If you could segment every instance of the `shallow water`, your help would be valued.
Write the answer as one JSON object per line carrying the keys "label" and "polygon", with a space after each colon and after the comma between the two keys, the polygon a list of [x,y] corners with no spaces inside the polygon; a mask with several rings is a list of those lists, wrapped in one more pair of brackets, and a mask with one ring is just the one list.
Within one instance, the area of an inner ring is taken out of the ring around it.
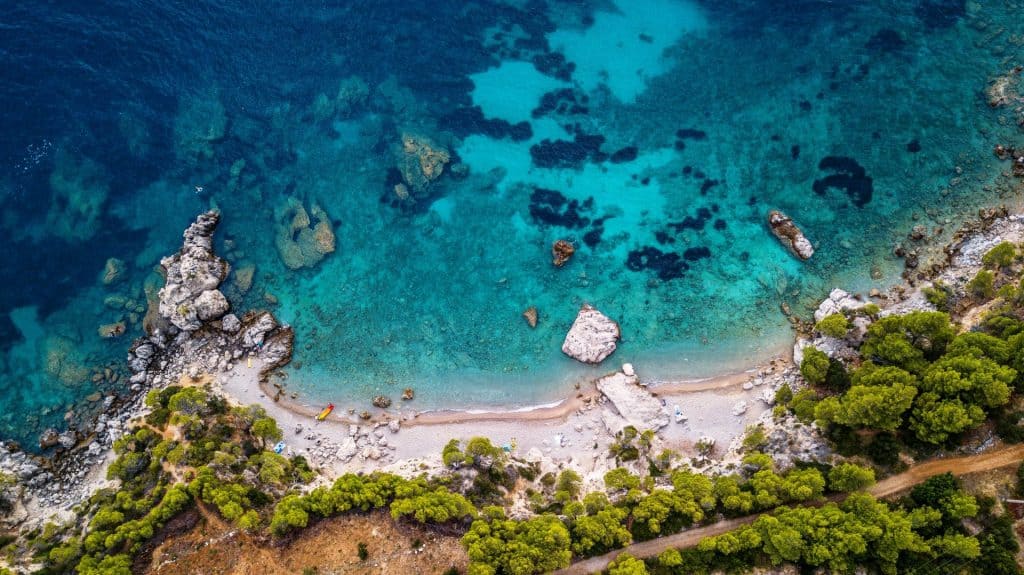
{"label": "shallow water", "polygon": [[[577,381],[611,368],[583,366],[561,355],[560,344],[580,305],[587,301],[621,323],[624,341],[607,365],[633,360],[647,376],[663,379],[697,378],[749,366],[787,346],[790,331],[780,305],[803,314],[834,285],[862,291],[894,282],[902,265],[890,252],[915,223],[951,232],[964,215],[999,199],[991,184],[999,169],[990,148],[1016,134],[1006,112],[989,110],[982,93],[989,79],[1020,62],[1024,18],[1007,2],[960,3],[952,0],[864,3],[647,0],[640,2],[345,3],[341,6],[218,2],[189,5],[113,2],[91,11],[72,4],[5,3],[0,9],[3,106],[0,110],[4,252],[0,306],[0,434],[31,446],[44,426],[61,425],[69,408],[80,418],[97,408],[102,394],[124,391],[123,357],[132,337],[140,336],[147,296],[161,285],[153,267],[179,244],[181,231],[199,211],[217,206],[224,214],[218,249],[237,269],[225,290],[236,309],[267,306],[299,333],[287,387],[310,404],[330,400],[364,408],[372,395],[416,388],[416,407],[523,406],[565,396]],[[399,199],[404,133],[449,152],[440,176]],[[295,203],[327,212],[337,249],[321,259],[288,243],[301,235],[290,227]],[[774,240],[764,222],[772,208],[788,212],[817,246],[814,258],[800,263]],[[552,266],[550,246],[557,239],[572,240],[578,252],[562,269]],[[125,261],[124,274],[110,286],[101,281],[109,257]],[[127,335],[104,340],[98,326],[125,320]],[[540,310],[537,329],[530,329],[520,314],[531,305]],[[236,272],[253,270],[251,285]],[[312,264],[294,271],[285,262]]]}

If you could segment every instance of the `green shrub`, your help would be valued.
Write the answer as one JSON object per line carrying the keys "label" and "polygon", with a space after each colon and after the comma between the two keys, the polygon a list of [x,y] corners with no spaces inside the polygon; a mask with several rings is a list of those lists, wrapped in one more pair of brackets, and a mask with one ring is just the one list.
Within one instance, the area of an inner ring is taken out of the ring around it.
{"label": "green shrub", "polygon": [[863,467],[850,463],[844,462],[834,467],[829,471],[828,478],[829,486],[833,491],[842,492],[851,492],[863,489],[875,483],[875,475],[872,469]]}
{"label": "green shrub", "polygon": [[841,313],[836,313],[825,317],[815,325],[815,329],[827,336],[837,338],[844,337],[850,326],[849,322],[845,316]]}
{"label": "green shrub", "polygon": [[951,295],[951,291],[946,285],[939,281],[935,281],[932,286],[923,288],[922,292],[928,302],[935,306],[937,310],[945,312],[949,310],[949,302]]}
{"label": "green shrub", "polygon": [[973,296],[982,299],[990,299],[995,295],[994,286],[994,275],[992,271],[983,269],[979,271],[973,279],[968,282],[967,288]]}
{"label": "green shrub", "polygon": [[357,554],[360,561],[365,561],[369,558],[369,554],[367,546],[364,542],[359,542],[357,545]]}
{"label": "green shrub", "polygon": [[806,380],[813,385],[820,385],[825,381],[829,366],[829,357],[823,352],[813,347],[806,347],[803,351],[803,358],[800,367],[801,373]]}
{"label": "green shrub", "polygon": [[1010,266],[1014,261],[1016,254],[1016,248],[1012,243],[1004,241],[990,249],[982,258],[982,263],[987,267],[993,269],[1005,268]]}

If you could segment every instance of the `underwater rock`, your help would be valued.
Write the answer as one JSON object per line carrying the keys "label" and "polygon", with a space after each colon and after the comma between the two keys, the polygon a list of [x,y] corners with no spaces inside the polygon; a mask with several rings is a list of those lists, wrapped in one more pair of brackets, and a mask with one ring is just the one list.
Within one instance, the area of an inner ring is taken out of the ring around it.
{"label": "underwater rock", "polygon": [[1024,68],[1017,66],[1005,74],[998,77],[990,84],[986,90],[986,94],[989,106],[993,108],[1021,103],[1022,99],[1017,89],[1020,73]]}
{"label": "underwater rock", "polygon": [[573,255],[575,251],[573,244],[565,240],[557,240],[552,247],[553,264],[557,267],[562,267]]}
{"label": "underwater rock", "polygon": [[243,295],[251,289],[254,277],[255,269],[255,265],[250,263],[245,265],[240,266],[234,269],[234,285],[238,292]]}
{"label": "underwater rock", "polygon": [[414,399],[414,390],[411,388],[405,388],[402,394],[401,399],[406,401]]}
{"label": "underwater rock", "polygon": [[207,97],[191,96],[183,98],[179,103],[179,109],[174,124],[174,139],[175,151],[179,159],[188,162],[214,157],[214,144],[224,138],[227,125],[227,118],[224,106],[221,102],[217,90],[203,92]]}
{"label": "underwater rock", "polygon": [[382,395],[378,395],[373,398],[372,403],[377,408],[385,409],[391,406],[392,401],[389,397]]}
{"label": "underwater rock", "polygon": [[407,187],[404,183],[396,183],[393,189],[395,196],[402,201],[410,200],[411,196]]}
{"label": "underwater rock", "polygon": [[201,327],[202,322],[222,316],[228,309],[226,299],[217,289],[228,275],[229,267],[226,261],[214,254],[212,236],[219,222],[219,214],[211,211],[200,215],[183,234],[184,240],[182,248],[178,253],[162,259],[161,263],[166,275],[166,284],[159,291],[159,313],[180,329],[193,332]]}
{"label": "underwater rock", "polygon": [[126,330],[126,324],[122,321],[101,325],[98,329],[98,334],[104,338],[110,338],[117,337],[124,334]]}
{"label": "underwater rock", "polygon": [[401,145],[397,152],[397,167],[401,174],[404,181],[409,187],[413,193],[422,192],[432,182],[441,176],[445,166],[451,159],[449,151],[423,135],[405,132],[401,137]]}
{"label": "underwater rock", "polygon": [[538,314],[536,306],[531,306],[525,310],[522,315],[525,319],[531,328],[535,328],[537,324],[538,318]]}
{"label": "underwater rock", "polygon": [[75,387],[89,380],[90,370],[85,363],[85,358],[81,356],[82,347],[72,340],[66,337],[58,335],[47,336],[42,347],[44,371],[50,376],[58,380],[67,387]]}
{"label": "underwater rock", "polygon": [[86,157],[74,157],[68,152],[60,150],[55,157],[54,168],[49,178],[49,182],[52,194],[48,203],[49,207],[46,215],[45,228],[48,233],[69,241],[82,241],[91,238],[98,230],[99,222],[104,212],[105,203],[109,193],[110,179],[106,172],[100,164]]}
{"label": "underwater rock", "polygon": [[814,252],[814,248],[804,235],[800,229],[795,225],[790,217],[777,210],[772,210],[768,215],[768,223],[774,235],[787,247],[802,260],[806,260],[813,256]]}
{"label": "underwater rock", "polygon": [[111,285],[121,280],[124,273],[125,264],[122,260],[115,258],[108,258],[105,265],[102,281],[104,285]]}
{"label": "underwater rock", "polygon": [[618,324],[593,307],[588,304],[584,304],[579,311],[576,319],[566,336],[562,346],[562,352],[581,362],[598,364],[615,351],[617,341],[620,337],[620,328]]}
{"label": "underwater rock", "polygon": [[328,216],[324,210],[314,203],[308,213],[300,201],[290,197],[278,211],[275,242],[279,255],[287,267],[294,270],[317,265],[324,256],[336,250],[336,239]]}

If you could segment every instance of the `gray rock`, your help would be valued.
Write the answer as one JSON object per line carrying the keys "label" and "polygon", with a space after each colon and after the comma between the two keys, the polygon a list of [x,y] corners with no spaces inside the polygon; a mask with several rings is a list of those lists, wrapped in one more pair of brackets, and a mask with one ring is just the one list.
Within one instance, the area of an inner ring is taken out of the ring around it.
{"label": "gray rock", "polygon": [[208,321],[222,317],[228,310],[230,306],[225,296],[217,289],[204,291],[195,299],[196,313],[200,321]]}
{"label": "gray rock", "polygon": [[593,307],[588,304],[584,304],[579,311],[576,319],[566,336],[562,346],[562,351],[567,355],[581,362],[594,364],[599,363],[615,351],[617,342],[620,337],[620,328],[618,324]]}
{"label": "gray rock", "polygon": [[[223,295],[218,296],[206,293],[215,291],[228,275],[229,267],[226,261],[216,256],[212,249],[212,236],[219,222],[219,214],[211,211],[200,215],[184,233],[183,246],[178,253],[162,259],[161,264],[166,273],[166,284],[159,292],[159,313],[175,326],[184,331],[194,331],[201,327],[204,315],[208,319],[222,316],[226,308],[221,312]],[[203,301],[196,301],[205,294]]]}
{"label": "gray rock", "polygon": [[59,445],[66,449],[70,449],[74,447],[77,442],[76,433],[69,431],[59,435],[58,440]]}
{"label": "gray rock", "polygon": [[241,327],[241,322],[235,314],[226,314],[221,320],[222,330],[229,333],[237,333]]}

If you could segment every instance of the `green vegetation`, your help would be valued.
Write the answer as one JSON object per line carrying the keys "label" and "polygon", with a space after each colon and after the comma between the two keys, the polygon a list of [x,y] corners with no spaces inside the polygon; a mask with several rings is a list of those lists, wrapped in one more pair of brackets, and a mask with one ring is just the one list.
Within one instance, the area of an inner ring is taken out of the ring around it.
{"label": "green vegetation", "polygon": [[995,274],[989,270],[984,269],[977,272],[975,276],[967,285],[968,291],[977,298],[986,300],[992,298],[995,294],[995,290],[994,286],[995,280]]}
{"label": "green vegetation", "polygon": [[829,365],[829,358],[824,352],[812,347],[808,347],[803,350],[803,358],[800,367],[801,373],[806,380],[814,385],[819,385],[825,382],[826,377]]}
{"label": "green vegetation", "polygon": [[983,256],[982,261],[983,265],[991,269],[1009,268],[1015,259],[1017,254],[1016,246],[1009,242],[1004,241],[992,248]]}
{"label": "green vegetation", "polygon": [[950,312],[950,302],[954,294],[950,288],[940,281],[935,281],[932,286],[923,288],[922,292],[928,302],[935,306],[938,311],[943,312]]}
{"label": "green vegetation", "polygon": [[836,313],[825,317],[815,325],[815,329],[827,336],[837,338],[844,337],[847,333],[850,327],[850,323],[844,315],[840,313]]}

